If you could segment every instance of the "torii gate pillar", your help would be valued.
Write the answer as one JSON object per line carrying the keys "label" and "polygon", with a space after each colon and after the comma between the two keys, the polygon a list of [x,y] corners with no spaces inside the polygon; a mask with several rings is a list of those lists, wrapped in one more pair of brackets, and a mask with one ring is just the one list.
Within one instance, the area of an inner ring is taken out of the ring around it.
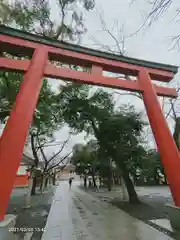
{"label": "torii gate pillar", "polygon": [[[179,172],[180,168],[180,155],[162,112],[157,96],[177,97],[176,89],[162,87],[152,84],[152,79],[165,82],[169,82],[177,71],[177,67],[114,55],[61,42],[44,38],[0,25],[0,52],[2,57],[4,52],[19,56],[29,56],[31,60],[24,59],[18,60],[0,57],[0,69],[25,72],[24,79],[17,96],[16,101],[0,140],[0,220],[3,220],[7,207],[17,170],[20,163],[29,127],[31,123],[41,87],[43,76],[53,78],[79,82],[120,89],[142,93],[145,106],[161,157],[168,180],[174,201],[176,206],[180,206],[180,176]],[[74,71],[66,68],[59,68],[48,62],[48,60],[53,60],[62,62],[91,68],[91,73]],[[127,81],[110,77],[103,76],[103,70],[129,75],[136,76],[136,81]]]}
{"label": "torii gate pillar", "polygon": [[145,69],[139,73],[139,79],[140,83],[144,90],[143,93],[143,98],[147,113],[151,126],[161,158],[164,167],[168,180],[173,198],[176,205],[180,207],[180,190],[179,192],[180,184],[180,176],[179,172],[180,162],[180,158],[179,151],[172,136],[166,121],[164,117],[157,97],[150,79],[149,75]]}

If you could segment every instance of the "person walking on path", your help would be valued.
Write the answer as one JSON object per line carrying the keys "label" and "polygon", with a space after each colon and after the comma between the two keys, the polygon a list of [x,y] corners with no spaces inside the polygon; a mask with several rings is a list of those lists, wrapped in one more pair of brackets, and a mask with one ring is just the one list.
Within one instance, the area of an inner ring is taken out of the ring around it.
{"label": "person walking on path", "polygon": [[71,189],[72,181],[72,177],[70,177],[69,180],[69,189]]}
{"label": "person walking on path", "polygon": [[99,192],[100,185],[100,181],[99,176],[97,176],[96,183],[97,188],[97,192]]}

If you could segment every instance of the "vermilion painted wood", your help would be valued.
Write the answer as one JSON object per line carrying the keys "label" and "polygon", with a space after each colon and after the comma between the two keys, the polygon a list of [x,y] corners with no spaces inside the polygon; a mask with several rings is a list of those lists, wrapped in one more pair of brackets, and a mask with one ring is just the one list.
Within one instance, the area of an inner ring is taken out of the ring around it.
{"label": "vermilion painted wood", "polygon": [[[117,61],[104,59],[99,57],[91,56],[85,54],[77,53],[66,50],[61,49],[52,47],[49,47],[48,50],[50,53],[50,57],[52,52],[54,54],[51,59],[55,59],[61,61],[66,61],[66,62],[87,67],[87,66],[98,65],[102,66],[104,71],[105,70],[111,72],[117,73],[128,74],[133,76],[137,76],[139,71],[144,68],[143,67],[135,65]],[[173,78],[174,74],[170,72],[162,70],[154,69],[148,69],[147,67],[147,71],[150,73],[153,80],[168,82]]]}
{"label": "vermilion painted wood", "polygon": [[[104,77],[99,75],[99,73],[96,75],[91,74],[86,72],[79,72],[64,68],[58,68],[53,65],[47,65],[46,69],[45,70],[45,76],[53,78],[60,78],[65,80],[81,82],[88,83],[93,85],[104,86],[108,87],[115,88],[137,92],[142,92],[143,90],[138,81],[130,81],[119,79],[108,77]],[[162,96],[177,97],[176,89],[163,87],[157,86],[155,86],[158,95]]]}
{"label": "vermilion painted wood", "polygon": [[12,71],[16,70],[18,72],[22,72],[27,71],[30,64],[30,60],[18,60],[10,59],[2,57],[0,57],[0,69],[3,70],[7,70],[11,71],[12,69]]}
{"label": "vermilion painted wood", "polygon": [[[58,60],[62,62],[83,66],[88,67],[86,66],[92,67],[92,65],[99,65],[104,68],[102,69],[107,71],[120,73],[127,74],[135,76],[137,76],[139,71],[143,68],[142,67],[131,64],[126,63],[113,60],[109,60],[98,57],[88,55],[71,51],[48,46],[46,46],[48,50],[51,59]],[[13,45],[19,49],[19,46],[28,48],[33,49],[40,46],[40,44],[28,41],[25,40],[4,35],[0,35],[0,42],[7,44]],[[147,70],[150,74],[152,79],[155,80],[161,81],[168,82],[173,79],[174,74],[170,72],[162,70],[154,69],[148,69],[147,67]]]}
{"label": "vermilion painted wood", "polygon": [[180,206],[180,176],[179,172],[180,166],[180,155],[174,140],[172,136],[166,121],[164,117],[154,88],[151,82],[148,72],[144,68],[139,74],[139,82],[143,90],[143,98],[147,113],[151,126],[158,148],[160,152],[161,158],[168,180],[174,201],[176,206]]}
{"label": "vermilion painted wood", "polygon": [[153,86],[155,89],[157,95],[160,96],[169,97],[176,98],[178,96],[177,92],[175,88],[169,88],[161,86],[156,86],[158,85],[153,84]]}
{"label": "vermilion painted wood", "polygon": [[93,65],[91,70],[91,74],[94,75],[98,75],[102,76],[103,74],[103,68],[101,66]]}
{"label": "vermilion painted wood", "polygon": [[[42,85],[42,81],[45,65],[47,62],[48,54],[46,48],[42,47],[35,51],[30,65],[28,70],[25,74],[23,83],[22,83],[18,94],[16,100],[16,102],[11,113],[6,126],[3,132],[0,142],[0,194],[1,192],[0,201],[0,220],[3,220],[8,204],[11,192],[19,165],[22,157],[24,146],[28,132],[33,116],[40,90]],[[6,179],[6,182],[3,180]]]}
{"label": "vermilion painted wood", "polygon": [[121,88],[125,90],[138,91],[139,91],[140,87],[139,88],[139,83],[134,81],[130,82],[124,80],[108,77],[104,77],[99,75],[93,75],[90,73],[84,72],[74,71],[70,69],[62,68],[58,68],[52,65],[48,65],[45,70],[45,75],[52,78],[56,78],[56,77],[67,80],[74,81],[81,81],[82,83],[86,83],[94,85],[110,87],[115,88]]}
{"label": "vermilion painted wood", "polygon": [[[102,67],[98,66],[93,66],[91,71],[91,75],[90,73],[83,72],[79,72],[68,69],[58,68],[53,65],[48,64],[46,67],[44,74],[46,77],[57,78],[55,79],[60,78],[66,80],[74,81],[96,85],[127,90],[141,92],[144,90],[139,86],[139,83],[134,81],[128,81],[120,79],[105,77],[102,76]],[[17,60],[5,58],[0,58],[0,69],[8,70],[25,71],[27,70],[29,65],[30,65],[30,61],[28,60]],[[177,94],[176,89],[172,88],[163,87],[154,85],[155,87],[156,92],[158,96],[175,97],[177,97]]]}

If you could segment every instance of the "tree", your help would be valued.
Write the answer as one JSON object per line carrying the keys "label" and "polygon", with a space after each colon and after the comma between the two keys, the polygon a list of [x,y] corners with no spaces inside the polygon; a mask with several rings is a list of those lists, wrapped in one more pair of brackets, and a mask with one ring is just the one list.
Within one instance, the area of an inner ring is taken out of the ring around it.
{"label": "tree", "polygon": [[73,150],[73,154],[71,158],[71,162],[74,166],[75,164],[76,169],[76,173],[79,173],[77,174],[82,175],[83,173],[84,179],[84,187],[87,187],[87,175],[86,170],[88,166],[86,153],[85,146],[81,144],[76,144],[75,146],[74,144]]}
{"label": "tree", "polygon": [[[71,41],[78,43],[86,29],[84,25],[84,20],[82,12],[78,15],[78,4],[82,4],[86,12],[94,8],[94,0],[82,0],[84,1],[76,0],[59,0],[54,4],[58,9],[59,17],[57,22],[53,18],[50,0],[37,0],[25,1],[18,0],[8,4],[8,1],[2,0],[0,4],[0,23],[40,35],[62,40]],[[41,142],[41,146],[49,137],[52,139],[53,132],[61,127],[61,117],[60,106],[56,93],[52,91],[51,87],[47,80],[44,80],[34,117],[30,132],[30,141],[34,158],[36,167],[39,162],[39,154],[40,150],[39,145],[37,147],[38,138]],[[0,76],[0,96],[1,100],[0,107],[0,118],[3,119],[9,115],[16,97],[21,82],[23,77],[22,74],[2,72]],[[36,181],[36,176],[34,179],[32,193],[35,193]],[[6,55],[8,53],[2,53]]]}
{"label": "tree", "polygon": [[[63,39],[75,41],[74,36],[81,37],[86,29],[83,23],[83,17],[82,13],[78,15],[76,6],[80,1],[85,9],[85,10],[90,11],[94,6],[94,0],[85,0],[81,1],[77,0],[67,0],[69,1],[59,0],[57,2],[57,6],[59,9],[59,13],[61,21],[57,23],[54,21],[52,19],[51,9],[49,0],[40,0],[24,1],[18,0],[10,4],[6,1],[1,1],[0,6],[0,22],[6,25],[15,27],[23,30],[41,35],[46,36],[57,39]],[[0,96],[2,100],[0,106],[0,110],[2,118],[6,117],[9,113],[15,100],[20,84],[22,80],[22,75],[18,73],[12,73],[2,72],[0,76]],[[38,124],[39,130],[41,127],[41,132],[45,132],[43,128],[49,129],[50,128],[46,125],[51,123],[52,121],[41,119],[44,117],[48,116],[48,119],[53,114],[49,114],[52,107],[48,107],[47,101],[51,106],[55,106],[57,104],[57,100],[55,95],[52,91],[47,81],[44,81],[39,100],[38,107],[34,121],[37,127]],[[65,18],[68,14],[68,10],[71,6],[72,15],[70,16],[71,20],[69,24],[65,22]],[[56,116],[53,115],[54,120]],[[78,28],[81,27],[81,30]],[[41,120],[39,121],[39,117]]]}
{"label": "tree", "polygon": [[[173,19],[174,23],[179,24],[180,10],[180,3],[174,0],[154,0],[150,1],[145,1],[149,5],[149,9],[147,14],[143,23],[135,33],[136,33],[145,28],[149,28],[151,26],[156,22],[163,16],[165,16],[168,11],[173,13],[171,14]],[[175,123],[173,134],[174,139],[179,150],[180,146],[180,137],[179,139],[180,133],[180,120],[178,116],[179,110],[179,95],[178,98],[173,100],[171,99],[167,102],[163,102],[163,106],[167,106],[168,112],[167,110],[165,114],[167,120],[169,117],[174,120],[174,125]],[[176,36],[171,37],[173,48],[175,47],[180,48],[180,32],[177,32]],[[180,89],[179,87],[179,84],[180,83],[176,82],[174,87],[176,87],[178,94]],[[131,2],[138,2],[138,0],[134,0]]]}
{"label": "tree", "polygon": [[63,151],[68,142],[70,138],[70,134],[66,141],[64,141],[59,145],[61,145],[60,148],[58,146],[58,150],[50,156],[48,157],[44,150],[44,148],[41,144],[41,142],[39,138],[38,139],[38,143],[40,150],[41,157],[43,160],[43,165],[41,175],[41,184],[40,189],[42,193],[43,190],[45,185],[46,187],[48,179],[51,175],[51,178],[55,178],[55,169],[61,165],[62,164],[66,165],[65,164],[64,162],[68,163],[67,162],[67,158],[70,156],[71,152],[71,151],[65,154],[65,152],[63,155]]}
{"label": "tree", "polygon": [[[115,54],[126,55],[127,53],[125,50],[126,38],[124,32],[125,26],[119,23],[118,20],[114,20],[113,28],[111,28],[107,25],[104,19],[104,15],[103,12],[98,14],[99,16],[101,27],[101,31],[105,32],[110,39],[111,37],[112,43],[111,45],[106,45],[102,43],[93,37],[91,39],[95,45],[99,48]],[[168,99],[167,101],[165,97],[160,98],[161,105],[163,112],[164,110],[165,117],[168,121],[170,119],[174,121],[174,127],[173,136],[177,146],[179,149],[180,143],[180,123],[178,115],[179,113],[179,96],[175,99]],[[149,12],[145,21],[139,29],[134,33],[136,33],[146,26],[149,26],[163,14],[168,10],[175,1],[171,0],[154,0],[145,2],[152,6],[152,11]],[[129,95],[137,97],[142,100],[143,100],[142,94],[138,93],[127,92],[125,93],[121,91],[113,91],[114,98],[118,99],[124,96]],[[151,127],[147,124],[143,135],[144,140],[147,142],[152,135]],[[133,80],[132,76],[125,76],[117,74],[117,78],[121,77],[127,80]],[[175,82],[175,86],[173,82],[173,85],[177,90],[178,94],[180,89],[178,82]],[[177,3],[177,14],[173,14],[177,19],[179,16],[179,8]],[[180,40],[180,36],[173,38],[173,41]],[[132,0],[131,3],[139,1],[137,0]],[[133,37],[133,33],[131,37]]]}
{"label": "tree", "polygon": [[[166,15],[167,12],[171,12],[172,20],[171,22],[174,22],[174,24],[179,24],[180,10],[180,5],[177,1],[173,0],[153,0],[151,1],[144,1],[149,7],[148,13],[146,14],[142,24],[131,36],[136,34],[140,31],[148,28],[162,17]],[[180,32],[178,32],[172,37],[171,38],[173,46],[174,47],[180,47]],[[131,3],[138,3],[138,0],[132,0]]]}
{"label": "tree", "polygon": [[96,135],[96,129],[98,124],[97,120],[99,115],[106,117],[107,114],[111,114],[113,112],[114,104],[112,97],[108,92],[99,89],[93,93],[91,93],[91,87],[87,85],[77,84],[78,83],[73,83],[62,87],[59,97],[59,101],[61,102],[62,110],[64,121],[68,123],[69,125],[74,131],[79,132],[85,131],[89,134]]}
{"label": "tree", "polygon": [[14,3],[9,4],[8,1],[2,0],[0,4],[0,22],[9,26],[13,26],[20,29],[40,35],[63,40],[77,41],[78,42],[81,36],[86,30],[84,23],[83,13],[78,14],[79,7],[78,3],[82,5],[86,11],[93,9],[95,4],[94,0],[82,0],[84,1],[76,0],[59,0],[54,3],[54,7],[57,11],[58,15],[58,19],[53,19],[51,1],[47,0],[30,0],[32,1],[22,0],[24,1],[18,0],[14,1]]}
{"label": "tree", "polygon": [[[56,174],[60,171],[65,167],[67,163],[67,159],[71,152],[67,154],[62,155],[62,152],[69,139],[69,138],[65,141],[62,143],[57,145],[61,145],[60,149],[55,153],[48,157],[44,150],[45,147],[52,146],[50,143],[53,141],[46,142],[48,141],[43,142],[43,145],[38,136],[36,136],[38,146],[36,146],[40,151],[39,157],[38,155],[38,160],[41,159],[41,168],[37,168],[37,165],[31,167],[29,170],[31,177],[29,180],[28,186],[28,190],[25,196],[25,204],[24,208],[29,208],[31,205],[31,195],[34,195],[36,190],[36,182],[38,177],[40,180],[40,187],[41,195],[45,187],[47,187],[48,181],[48,180],[52,179],[51,180],[54,186],[55,185],[56,179]],[[66,161],[65,163],[63,162]]]}
{"label": "tree", "polygon": [[166,175],[165,177],[164,169],[161,162],[160,158],[160,154],[154,149],[150,149],[145,152],[143,157],[138,166],[139,168],[139,177],[138,175],[139,184],[143,184],[158,185],[162,183],[167,184]]}
{"label": "tree", "polygon": [[[63,115],[64,119],[75,132],[79,133],[84,131],[90,136],[95,136],[96,140],[101,149],[101,146],[99,140],[98,131],[99,125],[101,121],[113,112],[114,105],[113,100],[111,95],[101,89],[98,90],[91,94],[91,88],[86,85],[76,84],[74,83],[68,86],[64,86],[61,90],[60,99],[62,106]],[[109,161],[106,157],[103,161]]]}
{"label": "tree", "polygon": [[84,186],[87,187],[87,175],[92,175],[92,178],[94,187],[96,187],[95,175],[97,174],[98,166],[99,166],[98,157],[98,149],[97,142],[94,140],[90,140],[86,145],[78,144],[75,145],[73,150],[73,154],[71,158],[71,162],[76,166],[76,172],[81,175],[83,174],[84,178]]}
{"label": "tree", "polygon": [[[134,189],[133,183],[130,177],[130,174],[134,165],[137,163],[140,149],[142,148],[139,142],[139,138],[143,127],[143,123],[141,120],[140,115],[136,113],[132,107],[128,107],[124,106],[126,107],[122,107],[120,111],[115,112],[111,115],[106,117],[101,123],[99,129],[99,136],[101,144],[104,148],[104,150],[109,158],[115,161],[115,162],[121,170],[127,189],[129,195],[129,199],[130,203],[138,203],[139,201],[136,193]],[[107,136],[106,138],[103,136]]]}
{"label": "tree", "polygon": [[69,125],[73,129],[77,132],[85,131],[89,135],[93,135],[96,139],[99,146],[99,161],[108,167],[108,180],[112,179],[112,173],[111,169],[112,161],[115,161],[122,171],[123,176],[128,190],[130,202],[134,203],[139,202],[132,182],[129,176],[130,171],[129,167],[132,161],[135,161],[132,156],[138,156],[139,147],[139,139],[143,124],[140,119],[140,115],[135,113],[134,109],[131,107],[122,107],[119,111],[115,111],[112,95],[100,89],[90,94],[88,86],[83,86],[79,84],[72,84],[72,85],[64,87],[60,95],[62,98],[61,100],[64,119]]}
{"label": "tree", "polygon": [[[57,101],[57,93],[53,92],[50,85],[47,80],[43,80],[43,86],[41,90],[36,110],[33,118],[33,122],[30,129],[30,134],[29,138],[33,155],[35,162],[35,166],[38,167],[39,161],[39,155],[40,149],[38,144],[37,146],[37,138],[41,139],[41,146],[46,142],[46,138],[48,138],[48,141],[53,141],[53,132],[61,128],[62,124],[62,118],[61,114],[59,101]],[[1,120],[8,116],[13,106],[19,87],[22,77],[22,75],[15,73],[9,73],[1,73],[0,80],[0,93],[1,105],[0,103]],[[34,175],[34,180],[33,184],[32,193],[35,194],[36,182],[36,178]]]}

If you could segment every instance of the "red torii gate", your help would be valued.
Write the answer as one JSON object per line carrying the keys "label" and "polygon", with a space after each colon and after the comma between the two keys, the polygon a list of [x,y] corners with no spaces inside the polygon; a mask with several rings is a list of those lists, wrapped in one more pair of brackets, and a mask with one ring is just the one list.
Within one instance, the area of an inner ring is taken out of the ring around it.
{"label": "red torii gate", "polygon": [[[6,126],[0,139],[0,220],[4,219],[9,199],[17,171],[21,160],[26,139],[38,98],[44,76],[52,78],[58,78],[66,80],[132,91],[142,93],[144,102],[149,119],[165,170],[173,197],[176,206],[180,206],[180,155],[167,124],[158,101],[157,96],[177,97],[176,89],[163,87],[152,84],[152,80],[167,82],[171,81],[173,77],[177,72],[177,67],[120,56],[102,52],[42,37],[0,25],[0,69],[4,70],[25,72],[24,78]],[[62,62],[91,68],[91,73],[75,71],[64,68],[58,68],[47,60],[53,60]],[[138,76],[136,81],[129,81],[103,76],[103,70],[118,73],[134,76]],[[3,51],[18,56],[29,56],[31,60],[19,60],[2,57]]]}

